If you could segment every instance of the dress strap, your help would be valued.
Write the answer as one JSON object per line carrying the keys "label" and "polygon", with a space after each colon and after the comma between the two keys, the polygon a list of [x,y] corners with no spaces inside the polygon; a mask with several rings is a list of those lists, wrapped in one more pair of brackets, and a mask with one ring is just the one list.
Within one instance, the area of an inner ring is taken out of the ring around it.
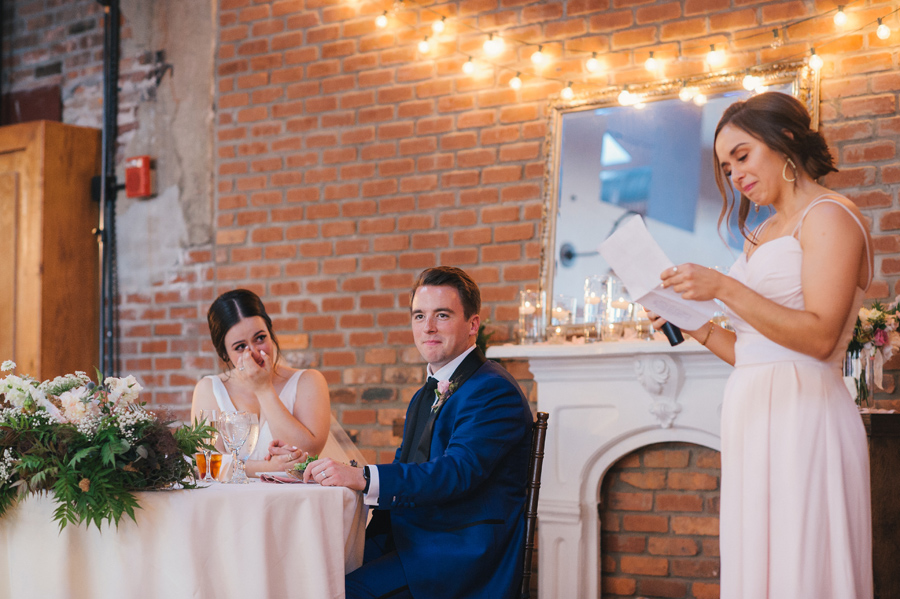
{"label": "dress strap", "polygon": [[866,255],[866,263],[868,272],[866,288],[871,284],[874,275],[871,260],[871,251],[869,245],[868,231],[864,225],[848,207],[837,199],[823,195],[813,200],[806,208],[803,212],[792,233],[795,238],[800,241],[802,225],[807,215],[814,206],[824,203],[833,203],[839,206],[847,212],[859,226],[863,236]]}
{"label": "dress strap", "polygon": [[213,391],[218,406],[221,411],[234,411],[235,408],[226,388],[219,376],[215,375],[210,375],[206,377],[210,379],[212,383]]}

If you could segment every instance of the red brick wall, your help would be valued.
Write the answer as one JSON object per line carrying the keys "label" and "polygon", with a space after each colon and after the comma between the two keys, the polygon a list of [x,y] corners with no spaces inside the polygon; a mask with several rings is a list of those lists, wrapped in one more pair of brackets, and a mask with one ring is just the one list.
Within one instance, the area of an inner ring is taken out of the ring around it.
{"label": "red brick wall", "polygon": [[[455,264],[471,271],[486,295],[483,316],[507,332],[513,323],[515,290],[537,280],[546,101],[561,85],[532,77],[518,93],[506,86],[509,70],[470,78],[459,70],[466,53],[479,54],[484,35],[466,28],[466,24],[526,41],[550,41],[543,50],[556,57],[566,48],[597,49],[613,67],[605,76],[588,80],[580,71],[583,54],[571,53],[558,64],[565,77],[595,85],[649,79],[641,64],[651,48],[668,63],[667,76],[701,72],[708,43],[734,40],[728,66],[739,67],[805,52],[811,35],[825,59],[822,123],[846,172],[827,181],[859,203],[872,219],[880,253],[896,253],[900,246],[895,203],[896,89],[900,87],[895,48],[867,31],[824,46],[836,33],[829,16],[780,33],[788,43],[773,51],[767,36],[747,37],[829,9],[812,3],[744,2],[737,8],[726,2],[578,1],[567,2],[479,1],[428,5],[451,19],[435,53],[422,57],[415,47],[436,15],[413,4],[398,17],[416,27],[376,29],[373,19],[392,3],[376,2],[220,0],[217,78],[217,283],[220,290],[239,284],[255,286],[284,315],[283,332],[310,335],[309,349],[328,378],[343,420],[361,428],[363,445],[386,458],[397,438],[386,433],[423,377],[408,331],[405,293],[419,269],[437,264]],[[888,297],[896,284],[900,260],[880,256],[872,297]],[[502,60],[529,74],[528,49],[511,45]],[[851,25],[890,11],[875,4],[851,9]]]}
{"label": "red brick wall", "polygon": [[[843,171],[826,182],[855,200],[871,220],[878,253],[871,298],[890,299],[900,288],[900,169],[894,164],[900,121],[897,111],[898,71],[897,32],[886,42],[855,28],[893,10],[892,3],[871,1],[849,4],[850,22],[841,35],[827,16],[781,32],[786,45],[771,50],[767,35],[749,36],[833,9],[832,3],[753,1],[574,0],[567,2],[474,0],[427,5],[450,18],[434,54],[421,57],[415,47],[436,15],[412,5],[399,17],[416,28],[375,29],[374,18],[393,3],[326,0],[217,0],[216,78],[214,247],[189,247],[164,282],[122,298],[123,366],[147,385],[147,398],[186,415],[193,382],[216,367],[203,322],[206,308],[217,292],[240,285],[259,291],[274,314],[290,361],[320,367],[330,382],[334,408],[372,459],[387,459],[398,440],[394,429],[423,373],[408,330],[405,292],[423,267],[444,263],[468,269],[484,288],[484,314],[503,340],[512,330],[516,289],[538,280],[546,102],[562,85],[530,77],[529,49],[510,45],[500,63],[523,72],[524,88],[515,92],[505,84],[514,72],[505,69],[469,77],[459,71],[466,52],[480,57],[484,36],[455,21],[530,42],[545,41],[560,78],[575,80],[575,89],[650,79],[642,64],[651,49],[664,60],[666,77],[699,73],[709,43],[728,43],[727,67],[743,67],[806,51],[813,44],[824,58],[821,121]],[[55,82],[62,85],[66,122],[100,123],[100,17],[95,0],[20,0],[5,3],[4,93]],[[122,77],[127,93],[137,93],[151,66],[143,56],[123,56]],[[606,68],[601,76],[585,76],[577,49],[597,50]],[[141,122],[130,97],[122,97],[123,140]],[[894,373],[888,373],[882,405],[896,407]],[[527,384],[527,366],[511,366]],[[897,30],[896,14],[885,21]]]}
{"label": "red brick wall", "polygon": [[600,500],[601,543],[600,572],[603,597],[660,597],[684,599],[719,599],[719,558],[718,531],[720,459],[718,451],[686,443],[665,443],[644,447],[624,457],[609,470],[601,483]]}

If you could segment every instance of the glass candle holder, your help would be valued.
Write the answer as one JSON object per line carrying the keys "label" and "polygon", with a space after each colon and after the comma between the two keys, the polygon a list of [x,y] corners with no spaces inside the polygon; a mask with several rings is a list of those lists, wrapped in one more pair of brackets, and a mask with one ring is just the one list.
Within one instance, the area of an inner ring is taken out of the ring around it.
{"label": "glass candle holder", "polygon": [[606,277],[594,276],[590,276],[585,279],[584,290],[584,312],[585,336],[587,341],[597,341],[601,339],[600,334],[601,316],[604,310],[607,295],[606,288]]}
{"label": "glass candle holder", "polygon": [[528,344],[543,341],[545,332],[542,293],[531,289],[524,289],[519,292],[518,329],[517,333],[520,344]]}
{"label": "glass candle holder", "polygon": [[554,296],[553,304],[551,310],[551,326],[569,325],[574,323],[577,307],[577,298],[559,294]]}

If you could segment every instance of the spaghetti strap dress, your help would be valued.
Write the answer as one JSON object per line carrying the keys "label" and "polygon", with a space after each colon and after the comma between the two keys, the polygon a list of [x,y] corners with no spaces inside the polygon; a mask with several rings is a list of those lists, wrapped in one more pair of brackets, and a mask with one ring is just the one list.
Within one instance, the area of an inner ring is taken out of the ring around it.
{"label": "spaghetti strap dress", "polygon": [[[363,466],[366,463],[358,449],[332,414],[329,433],[325,446],[318,456],[322,458],[329,457],[339,462],[348,463],[352,460]],[[268,420],[263,419],[260,423],[258,440],[253,452],[249,455],[248,460],[262,460],[267,455],[269,445],[273,439]],[[306,370],[298,370],[289,378],[280,394],[279,398],[289,412],[293,413],[297,392],[297,385],[300,377]],[[219,409],[223,411],[235,411],[235,407],[222,380],[216,375],[206,376],[212,381],[214,395]]]}
{"label": "spaghetti strap dress", "polygon": [[[833,355],[822,361],[789,349],[766,338],[730,310],[727,315],[736,332],[735,368],[727,383],[722,408],[722,471],[720,516],[721,596],[728,599],[873,599],[869,465],[866,434],[857,407],[842,378],[841,365],[865,292],[859,287]],[[809,204],[792,235],[776,238],[741,256],[728,274],[768,299],[791,309],[804,310],[801,276],[802,250],[799,238],[803,221],[810,210],[824,202],[836,203],[852,215],[867,238],[865,227],[845,205],[824,195]]]}

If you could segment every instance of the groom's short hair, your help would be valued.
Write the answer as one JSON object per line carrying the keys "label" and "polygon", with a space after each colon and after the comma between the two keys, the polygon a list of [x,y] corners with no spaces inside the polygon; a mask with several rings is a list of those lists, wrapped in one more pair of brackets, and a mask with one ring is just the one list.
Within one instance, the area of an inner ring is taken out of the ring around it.
{"label": "groom's short hair", "polygon": [[412,309],[412,303],[418,288],[424,286],[449,286],[457,289],[464,311],[464,315],[467,319],[480,312],[481,304],[480,290],[477,285],[467,273],[458,268],[450,266],[440,266],[427,269],[418,276],[410,294],[410,309]]}

